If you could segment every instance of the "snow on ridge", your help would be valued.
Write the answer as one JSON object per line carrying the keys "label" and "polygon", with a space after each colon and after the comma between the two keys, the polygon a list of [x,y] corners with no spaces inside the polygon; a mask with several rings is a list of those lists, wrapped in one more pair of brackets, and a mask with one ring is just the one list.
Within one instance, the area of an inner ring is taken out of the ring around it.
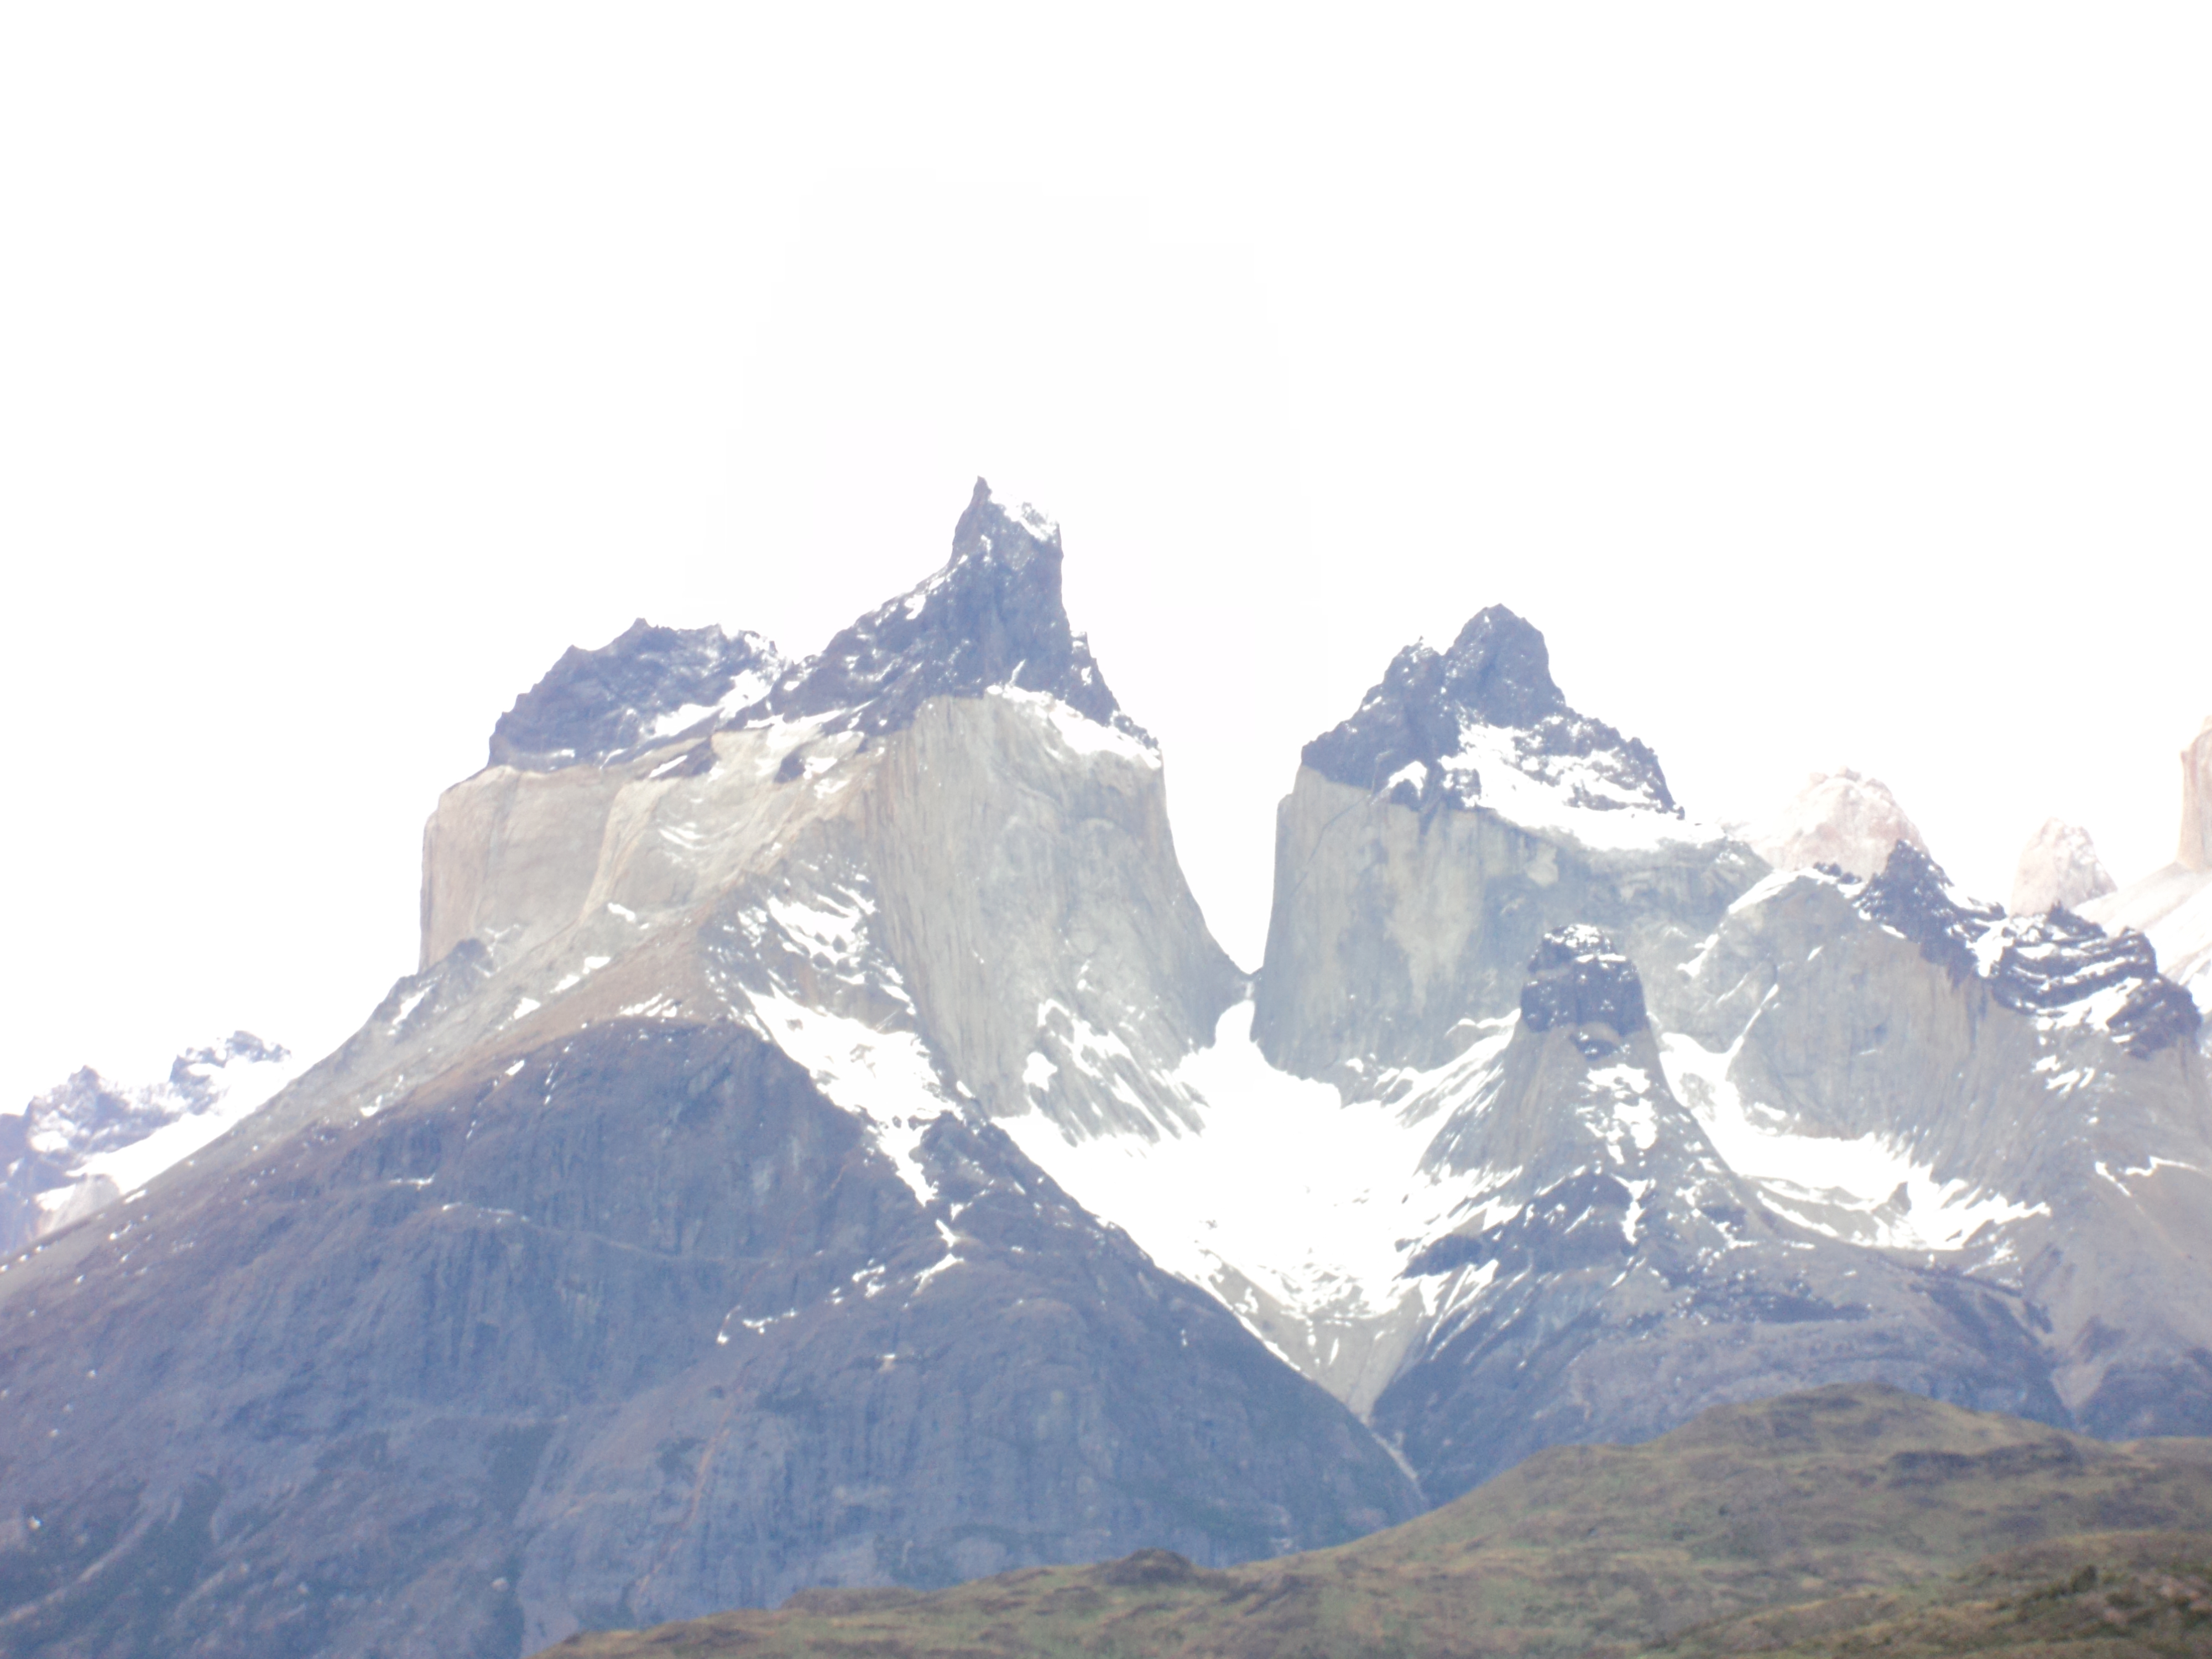
{"label": "snow on ridge", "polygon": [[[927,1042],[906,1021],[914,1005],[896,968],[869,936],[878,907],[863,877],[795,890],[788,887],[735,913],[723,925],[744,944],[738,960],[709,974],[730,1014],[796,1061],[831,1103],[858,1118],[920,1203],[929,1205],[937,1195],[919,1154],[923,1132],[942,1112],[960,1110]],[[805,963],[817,991],[832,987],[878,1010],[882,1024],[807,1001],[779,959]]]}
{"label": "snow on ridge", "polygon": [[960,1109],[945,1091],[926,1043],[913,1031],[878,1030],[860,1020],[815,1008],[785,993],[740,989],[732,993],[732,1012],[807,1071],[817,1086],[831,1102],[860,1120],[921,1205],[934,1203],[937,1194],[919,1155],[923,1133],[941,1113]]}
{"label": "snow on ridge", "polygon": [[2051,1214],[2047,1203],[2030,1205],[1961,1180],[1936,1181],[1932,1166],[1917,1163],[1895,1141],[1875,1133],[1852,1138],[1804,1134],[1784,1127],[1780,1116],[1745,1100],[1729,1075],[1744,1038],[1717,1054],[1682,1033],[1668,1033],[1661,1038],[1662,1062],[1671,1089],[1696,1117],[1727,1166],[1759,1187],[1771,1209],[1802,1225],[1839,1240],[1922,1251],[1953,1251],[1964,1247],[1984,1228]]}
{"label": "snow on ridge", "polygon": [[1016,503],[1012,497],[1000,495],[997,490],[987,489],[986,499],[1011,522],[1039,541],[1050,542],[1060,535],[1060,525],[1026,500]]}
{"label": "snow on ridge", "polygon": [[1618,775],[1619,768],[1601,763],[1613,757],[1606,750],[1586,756],[1547,753],[1533,729],[1491,726],[1468,711],[1460,711],[1460,747],[1434,763],[1414,762],[1393,775],[1381,792],[1387,794],[1402,781],[1420,789],[1432,764],[1445,787],[1471,807],[1486,809],[1524,829],[1565,835],[1596,851],[1650,851],[1672,846],[1706,846],[1725,838],[1723,830],[1660,804],[1646,789]]}
{"label": "snow on ridge", "polygon": [[1051,693],[1006,684],[989,687],[986,695],[1016,705],[1042,716],[1052,733],[1061,744],[1080,757],[1108,753],[1157,771],[1163,763],[1157,740],[1134,727],[1128,731],[1092,720]]}
{"label": "snow on ridge", "polygon": [[105,1182],[118,1194],[130,1193],[204,1148],[260,1108],[307,1067],[306,1060],[240,1031],[223,1042],[178,1055],[167,1079],[135,1088],[115,1085],[88,1067],[29,1103],[23,1115],[26,1147],[51,1183],[36,1194],[40,1209],[48,1225],[100,1206],[95,1190]]}

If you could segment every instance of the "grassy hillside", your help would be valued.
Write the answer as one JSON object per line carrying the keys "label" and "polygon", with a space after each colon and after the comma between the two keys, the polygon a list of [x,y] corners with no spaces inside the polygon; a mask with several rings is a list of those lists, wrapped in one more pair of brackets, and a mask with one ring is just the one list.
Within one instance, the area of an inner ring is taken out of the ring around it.
{"label": "grassy hillside", "polygon": [[1965,1571],[1898,1590],[1873,1590],[1754,1613],[1692,1631],[1658,1651],[1668,1659],[1719,1659],[1720,1656],[1771,1655],[1779,1659],[1830,1659],[1878,1652],[1887,1659],[1934,1659],[1935,1656],[1986,1654],[2131,1659],[2131,1656],[2212,1654],[2212,1534],[2119,1533],[2064,1539],[1993,1557]]}
{"label": "grassy hillside", "polygon": [[[2058,1541],[2091,1565],[2077,1534],[2212,1532],[2212,1443],[2176,1440],[2107,1445],[2014,1419],[1968,1412],[1878,1386],[1853,1384],[1717,1410],[1644,1446],[1555,1448],[1415,1522],[1334,1549],[1210,1572],[1158,1551],[1097,1566],[1020,1571],[924,1595],[892,1590],[808,1591],[775,1611],[731,1613],[647,1632],[584,1634],[551,1650],[567,1659],[705,1659],[808,1655],[894,1659],[1229,1656],[1286,1659],[1633,1651],[1668,1641],[1685,1655],[1747,1651],[1779,1642],[1832,1640],[1882,1620],[1983,1617],[1957,1610],[2036,1588],[2022,1579],[1946,1579],[1985,1559]],[[1832,1604],[1811,1626],[1769,1628],[1743,1615],[1814,1601]],[[1918,1585],[1917,1598],[1867,1598]]]}

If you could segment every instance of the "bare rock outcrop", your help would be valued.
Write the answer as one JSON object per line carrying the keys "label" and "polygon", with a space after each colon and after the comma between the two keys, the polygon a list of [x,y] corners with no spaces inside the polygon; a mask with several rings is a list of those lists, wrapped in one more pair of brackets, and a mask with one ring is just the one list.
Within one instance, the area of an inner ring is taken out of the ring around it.
{"label": "bare rock outcrop", "polygon": [[2087,830],[2057,818],[2048,819],[2024,847],[2017,864],[2008,908],[2015,915],[2039,915],[2057,908],[2077,910],[2083,903],[2115,891],[2117,885],[2103,864]]}
{"label": "bare rock outcrop", "polygon": [[1752,848],[1778,871],[1829,866],[1865,879],[1879,874],[1899,841],[1925,854],[1927,848],[1920,832],[1884,782],[1845,768],[1832,774],[1813,773],[1805,786],[1776,816],[1748,828],[1744,837]]}
{"label": "bare rock outcrop", "polygon": [[2079,908],[2084,916],[2114,932],[2134,928],[2148,938],[2166,975],[2189,989],[2200,1008],[2212,1005],[2212,717],[2209,717],[2193,742],[2180,753],[2183,780],[2179,840],[2176,860],[2112,892],[2087,902]]}
{"label": "bare rock outcrop", "polygon": [[2178,860],[2185,870],[2200,872],[2212,871],[2212,716],[2208,716],[2195,739],[2181,754],[2183,804]]}

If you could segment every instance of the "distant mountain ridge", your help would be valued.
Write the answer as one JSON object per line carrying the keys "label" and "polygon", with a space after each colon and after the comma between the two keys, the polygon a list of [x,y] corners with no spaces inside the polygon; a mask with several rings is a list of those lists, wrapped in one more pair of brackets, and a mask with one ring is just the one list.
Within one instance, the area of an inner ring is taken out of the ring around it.
{"label": "distant mountain ridge", "polygon": [[1875,1382],[2109,1436],[2212,1431],[2212,1115],[2197,1005],[2145,939],[2063,909],[2015,917],[1956,891],[1913,835],[1868,844],[1902,809],[1856,774],[1818,781],[1768,857],[1678,805],[1650,748],[1567,702],[1538,629],[1500,606],[1478,612],[1447,651],[1401,651],[1348,718],[1308,744],[1279,812],[1267,957],[1249,976],[1213,941],[1175,859],[1159,745],[1121,709],[1063,606],[1059,528],[977,483],[940,568],[795,662],[754,635],[635,626],[602,648],[570,651],[499,720],[488,766],[444,793],[424,830],[421,961],[342,1047],[118,1211],[54,1230],[0,1267],[0,1511],[53,1518],[0,1545],[0,1634],[37,1653],[388,1653],[432,1642],[506,1658],[574,1633],[776,1600],[807,1584],[915,1588],[1159,1545],[1208,1567],[1346,1540],[1468,1491],[1548,1446],[1651,1438],[1711,1408],[1826,1384]]}
{"label": "distant mountain ridge", "polygon": [[15,1251],[45,1233],[96,1213],[219,1135],[260,1105],[300,1070],[289,1050],[240,1030],[222,1042],[179,1054],[161,1081],[136,1087],[112,1082],[90,1067],[82,1068],[62,1084],[33,1099],[21,1114],[0,1114],[0,1252]]}

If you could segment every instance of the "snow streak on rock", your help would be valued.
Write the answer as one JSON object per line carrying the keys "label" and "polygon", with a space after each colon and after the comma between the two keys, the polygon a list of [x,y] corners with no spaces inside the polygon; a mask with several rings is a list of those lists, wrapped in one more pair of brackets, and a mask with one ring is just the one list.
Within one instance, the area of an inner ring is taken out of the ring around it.
{"label": "snow streak on rock", "polygon": [[764,897],[728,904],[709,930],[707,948],[709,975],[729,1012],[802,1065],[825,1097],[858,1118],[915,1195],[926,1206],[937,1197],[920,1154],[922,1134],[942,1113],[961,1111],[957,1091],[915,1026],[913,1003],[896,966],[873,935],[878,908],[864,876],[847,871],[808,887],[788,877]]}

